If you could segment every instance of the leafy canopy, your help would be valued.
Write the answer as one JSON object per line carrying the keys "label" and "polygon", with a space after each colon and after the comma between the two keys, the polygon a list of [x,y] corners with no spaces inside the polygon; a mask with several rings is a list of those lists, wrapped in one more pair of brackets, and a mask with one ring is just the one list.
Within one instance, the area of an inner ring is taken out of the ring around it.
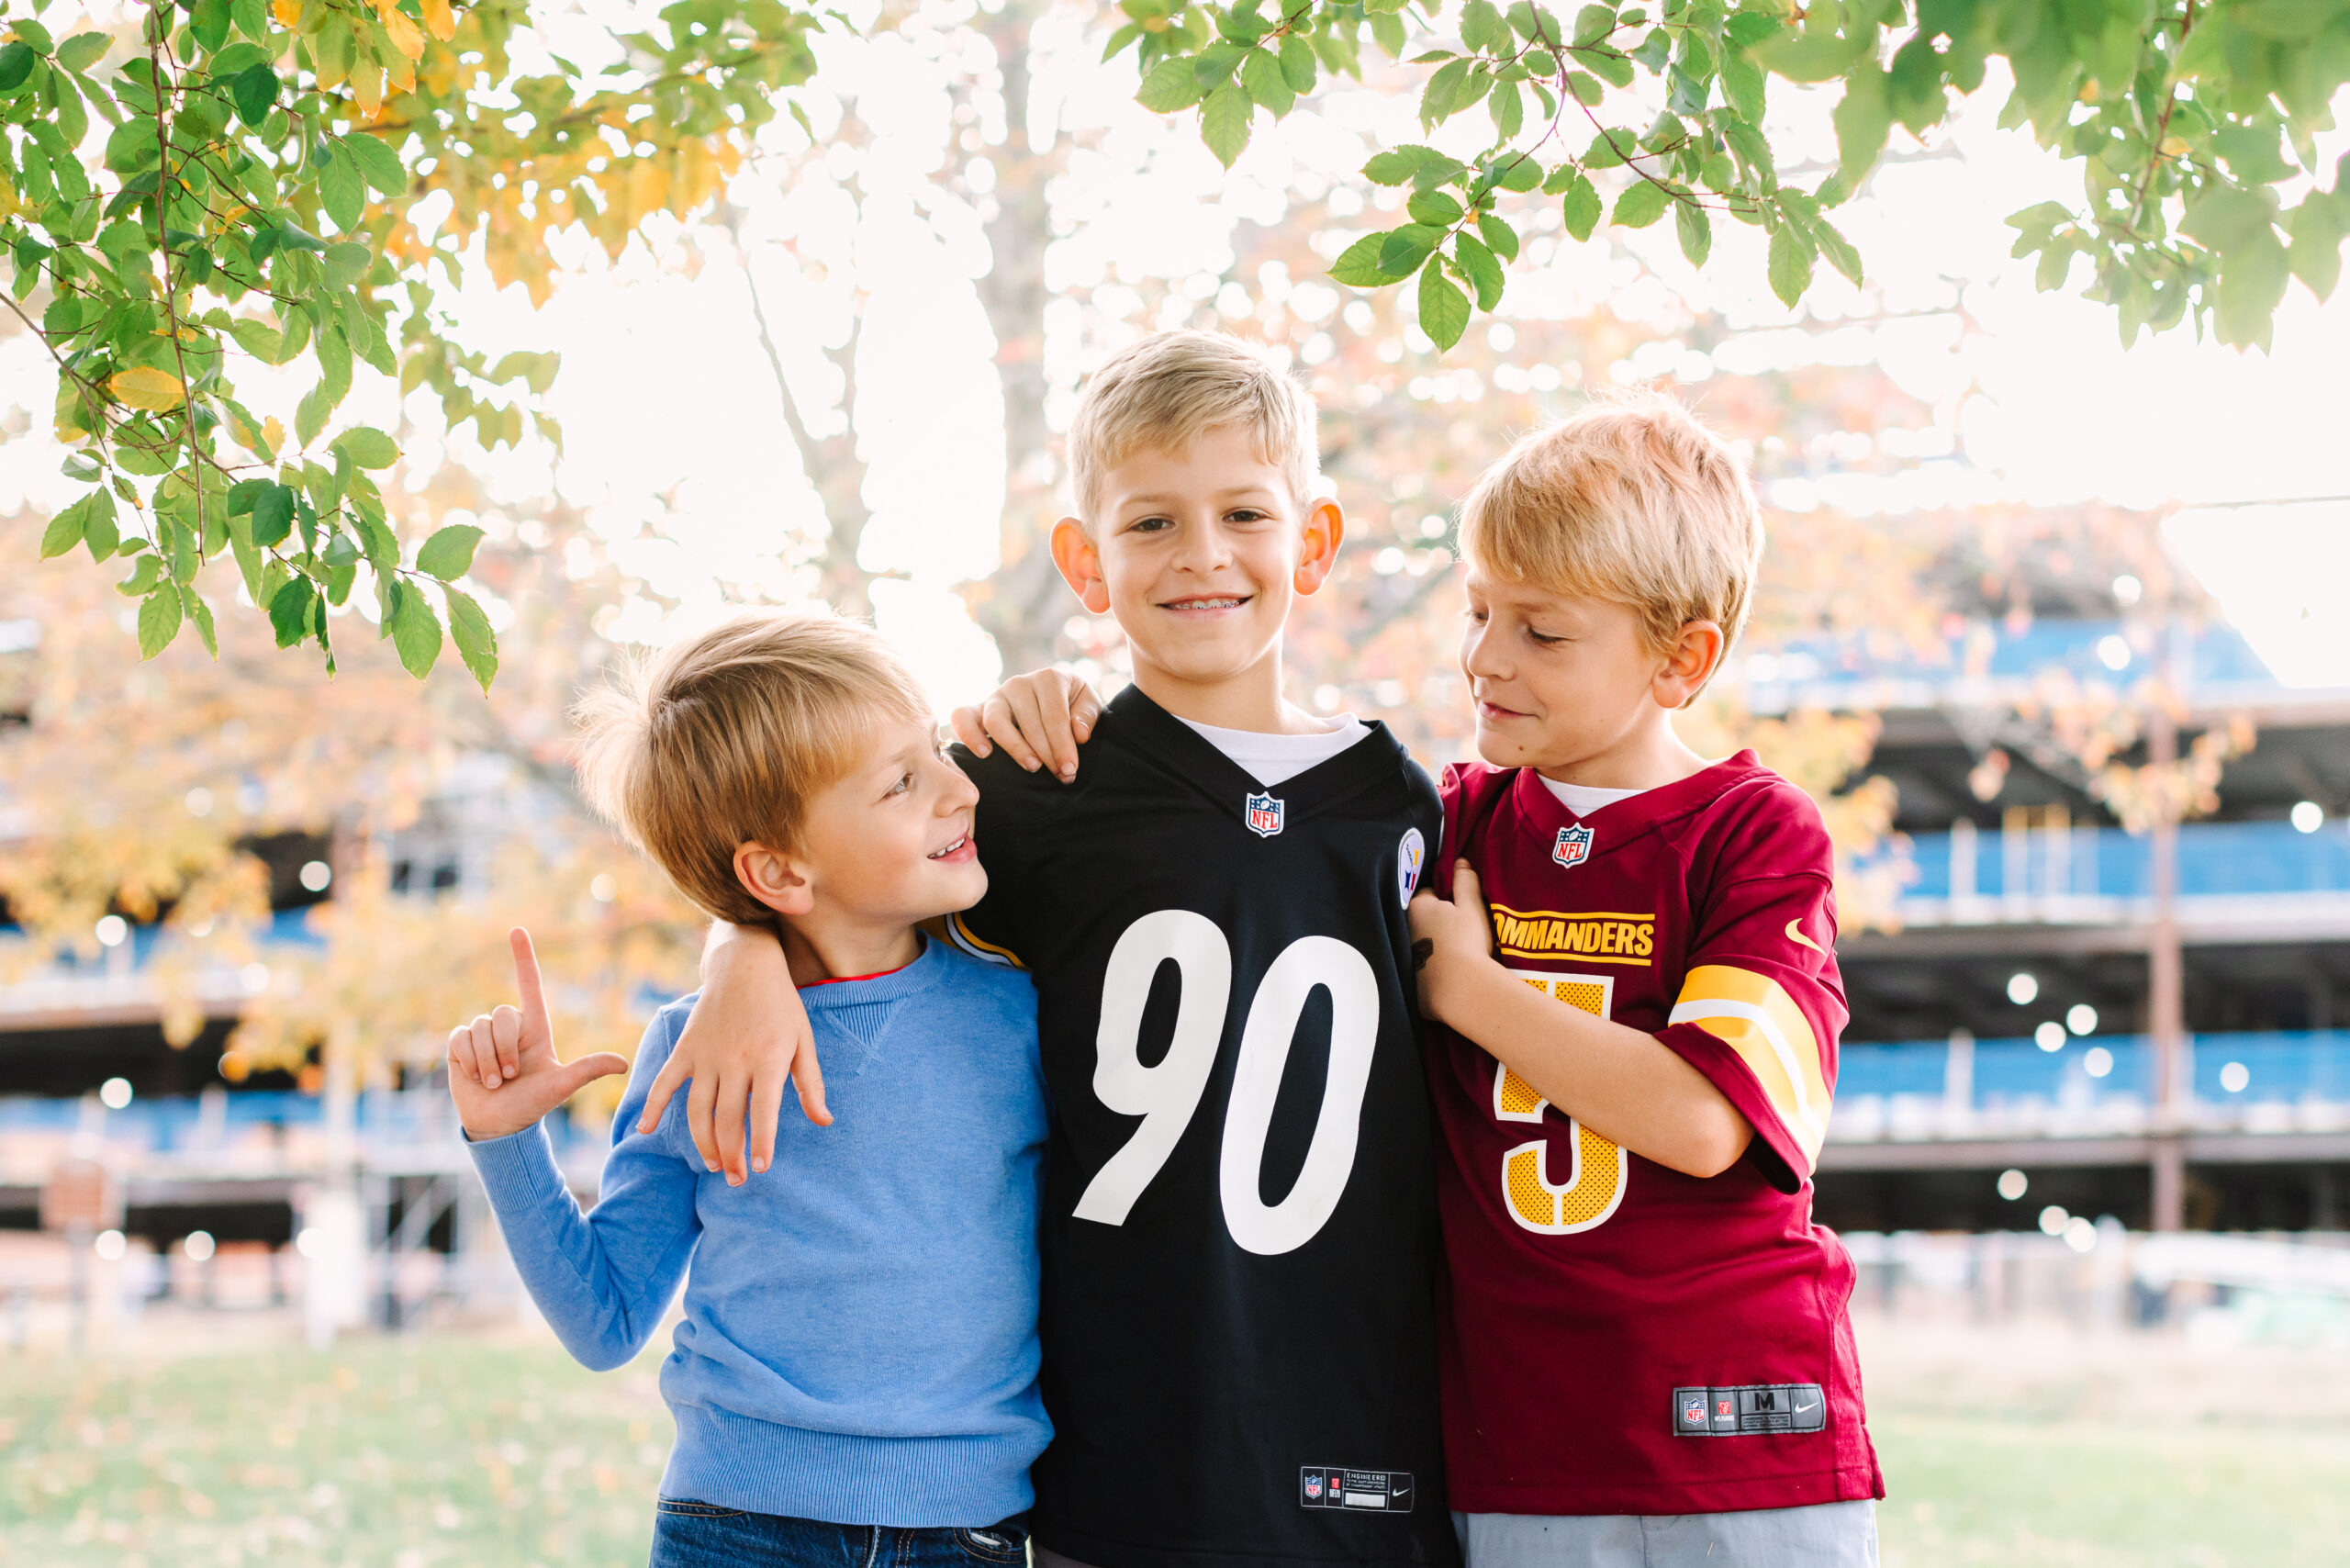
{"label": "leafy canopy", "polygon": [[[1583,6],[1570,18],[1528,0],[1409,4],[1407,0],[1127,0],[1110,52],[1133,49],[1143,74],[1137,101],[1157,111],[1196,110],[1204,143],[1229,167],[1248,143],[1258,109],[1280,119],[1328,73],[1359,75],[1364,36],[1423,77],[1419,118],[1429,131],[1482,105],[1492,138],[1472,158],[1411,144],[1377,152],[1362,170],[1373,184],[1408,189],[1404,224],[1356,241],[1330,269],[1337,281],[1369,289],[1416,279],[1421,328],[1442,348],[1458,341],[1473,308],[1494,309],[1533,204],[1556,201],[1566,233],[1586,241],[1603,223],[1641,229],[1670,217],[1690,262],[1706,263],[1718,218],[1764,230],[1769,286],[1792,307],[1822,261],[1858,283],[1863,260],[1829,216],[1864,183],[1897,125],[1923,136],[1985,82],[1988,61],[2002,58],[2015,83],[2002,117],[2082,166],[2082,203],[2044,203],[2012,215],[2018,257],[2038,254],[2041,287],[2062,286],[2076,256],[2090,262],[2090,297],[2114,306],[2124,342],[2192,320],[2231,345],[2265,347],[2289,275],[2323,299],[2336,284],[2350,213],[2344,167],[2321,168],[2315,137],[2333,127],[2329,106],[2350,75],[2350,4],[2341,0],[1682,0]],[[1772,78],[1842,86],[1833,112],[1838,164],[1807,185],[1785,176],[1762,125]]]}
{"label": "leafy canopy", "polygon": [[[532,405],[557,371],[552,354],[487,356],[460,341],[433,295],[478,242],[495,280],[547,295],[551,233],[581,228],[615,256],[655,213],[688,219],[710,206],[791,89],[814,76],[813,33],[841,18],[787,0],[674,0],[602,70],[518,68],[514,45],[532,19],[521,0],[158,0],[122,28],[58,38],[16,0],[0,32],[0,239],[15,266],[5,303],[57,360],[56,426],[83,493],[48,523],[40,554],[125,562],[141,653],[151,658],[189,625],[215,651],[214,600],[240,588],[285,647],[315,643],[333,670],[328,610],[365,591],[405,667],[422,678],[448,641],[485,688],[498,666],[490,620],[462,583],[479,532],[454,527],[410,543],[373,476],[400,460],[394,438],[364,425],[329,429],[360,364],[436,395],[452,426],[470,422],[486,446],[560,433]],[[1364,36],[1420,77],[1424,134],[1481,106],[1493,134],[1470,158],[1412,142],[1374,154],[1364,177],[1406,193],[1404,223],[1352,243],[1331,273],[1366,289],[1416,281],[1420,327],[1445,349],[1503,297],[1528,215],[1552,202],[1569,236],[1671,220],[1685,255],[1704,264],[1721,218],[1764,230],[1769,285],[1793,305],[1821,262],[1857,281],[1864,263],[1830,216],[1863,184],[1897,125],[1923,135],[2002,58],[2016,83],[2004,115],[2082,166],[2083,201],[2041,204],[2009,219],[2051,289],[2082,259],[2127,341],[2188,321],[2234,345],[2263,345],[2290,275],[2323,298],[2337,280],[2350,196],[2315,151],[2350,65],[2350,0],[1669,0],[1559,14],[1529,1],[1125,0],[1106,53],[1134,52],[1146,107],[1193,113],[1207,146],[1229,166],[1263,111],[1279,119],[1332,74],[1360,75]],[[1772,81],[1836,84],[1837,166],[1807,184],[1787,175],[1762,126]],[[302,385],[291,431],[244,407],[236,388],[255,364]]]}

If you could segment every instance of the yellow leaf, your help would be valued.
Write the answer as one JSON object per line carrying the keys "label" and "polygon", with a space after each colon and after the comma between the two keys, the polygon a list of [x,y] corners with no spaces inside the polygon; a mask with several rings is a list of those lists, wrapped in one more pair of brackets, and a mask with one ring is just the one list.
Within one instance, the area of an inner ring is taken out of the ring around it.
{"label": "yellow leaf", "polygon": [[281,26],[290,30],[297,29],[303,16],[305,0],[272,0],[272,13]]}
{"label": "yellow leaf", "polygon": [[393,47],[408,61],[412,62],[420,57],[424,45],[423,35],[415,23],[403,13],[386,5],[380,11],[382,22]]}
{"label": "yellow leaf", "polygon": [[450,0],[421,0],[421,7],[426,28],[432,37],[443,42],[452,40],[455,28],[455,23]]}
{"label": "yellow leaf", "polygon": [[[390,87],[403,93],[412,93],[415,86],[414,65],[411,59],[394,51],[386,67]],[[418,46],[421,47],[420,34]]]}
{"label": "yellow leaf", "polygon": [[263,440],[267,453],[272,455],[282,449],[285,435],[285,426],[276,416],[270,416],[264,420],[263,431]]}
{"label": "yellow leaf", "polygon": [[109,391],[120,401],[132,407],[153,411],[167,411],[177,408],[184,399],[185,390],[180,379],[156,367],[138,366],[117,373],[107,383]]}
{"label": "yellow leaf", "polygon": [[371,120],[377,117],[381,107],[384,92],[384,73],[380,67],[370,62],[357,66],[349,80],[354,100],[364,116]]}

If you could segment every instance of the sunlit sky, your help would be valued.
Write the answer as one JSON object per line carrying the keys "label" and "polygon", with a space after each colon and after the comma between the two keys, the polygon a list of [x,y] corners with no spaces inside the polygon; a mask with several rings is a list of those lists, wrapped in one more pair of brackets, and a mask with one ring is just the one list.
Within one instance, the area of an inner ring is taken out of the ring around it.
{"label": "sunlit sky", "polygon": [[[2350,684],[2350,612],[2326,587],[2350,580],[2349,290],[2323,308],[2293,284],[2270,353],[2240,354],[2178,332],[2123,351],[2104,307],[2033,290],[2029,263],[2010,261],[2005,214],[2044,198],[2078,196],[2077,175],[1993,120],[1998,94],[1988,87],[1930,157],[1889,163],[1840,220],[1864,255],[1876,297],[1865,300],[1825,268],[1802,316],[1768,296],[1758,232],[1723,224],[1703,276],[1681,262],[1668,224],[1519,265],[1502,314],[1570,318],[1600,303],[1661,330],[1622,374],[1748,374],[1814,356],[1847,364],[1876,359],[1903,387],[1935,406],[1951,456],[1925,446],[1899,478],[1775,486],[1765,501],[1782,510],[1833,504],[1861,514],[1973,500],[2108,501],[2142,509],[2333,498],[2176,519],[2167,538],[2281,678],[2297,684]],[[821,135],[851,103],[872,140],[811,171],[798,127],[780,119],[767,134],[775,151],[733,181],[749,256],[796,391],[821,423],[837,388],[821,346],[844,339],[856,290],[864,298],[856,429],[868,468],[864,566],[907,574],[875,592],[879,624],[906,648],[942,707],[982,692],[999,674],[994,651],[950,589],[994,567],[1005,467],[992,338],[973,286],[991,263],[978,211],[935,179],[957,151],[946,82],[990,64],[986,45],[953,30],[954,9],[934,5],[912,37],[830,38],[811,115]],[[655,520],[661,537],[623,546],[628,568],[686,608],[667,625],[648,600],[625,610],[615,631],[655,641],[733,595],[787,592],[778,546],[822,525],[753,330],[744,272],[722,232],[701,231],[698,256],[669,241],[610,265],[583,243],[545,309],[476,274],[458,305],[468,333],[492,349],[557,349],[565,364],[549,401],[566,435],[563,456],[462,454],[516,498],[556,484],[617,539]],[[1235,223],[1279,221],[1292,188],[1346,185],[1377,142],[1420,140],[1410,100],[1364,89],[1326,93],[1277,126],[1260,117],[1252,145],[1227,175],[1183,125],[1135,106],[1130,61],[1104,64],[1086,18],[1068,12],[1042,24],[1031,140],[1079,139],[1058,200],[1074,228],[1047,252],[1047,285],[1211,274],[1229,265]],[[0,487],[46,505],[71,495],[39,417],[31,434],[0,448]],[[0,399],[45,413],[53,396],[46,357],[21,337],[0,347]],[[1774,84],[1774,140],[1832,156],[1821,96]],[[1669,338],[1677,295],[1740,329],[1710,364]],[[1049,319],[1048,363],[1076,371],[1090,350],[1073,319]],[[391,389],[363,375],[344,415],[397,423]],[[568,17],[548,45],[575,59],[594,53],[591,23]],[[1864,311],[1913,313],[1836,330],[1837,319]]]}

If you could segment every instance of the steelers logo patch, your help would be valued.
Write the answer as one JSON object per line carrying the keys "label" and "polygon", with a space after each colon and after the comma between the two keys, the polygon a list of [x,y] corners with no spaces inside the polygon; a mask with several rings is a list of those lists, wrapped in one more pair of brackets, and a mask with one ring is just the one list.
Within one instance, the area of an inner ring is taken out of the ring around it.
{"label": "steelers logo patch", "polygon": [[1416,890],[1426,857],[1425,840],[1417,828],[1407,828],[1400,842],[1397,872],[1401,902],[1407,907]]}

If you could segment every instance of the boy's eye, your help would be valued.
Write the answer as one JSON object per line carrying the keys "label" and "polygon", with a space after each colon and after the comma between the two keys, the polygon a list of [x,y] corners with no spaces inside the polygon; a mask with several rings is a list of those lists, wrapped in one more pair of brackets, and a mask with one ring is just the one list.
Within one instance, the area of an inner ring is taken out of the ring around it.
{"label": "boy's eye", "polygon": [[1252,508],[1239,508],[1226,514],[1226,521],[1231,522],[1245,523],[1265,521],[1270,514],[1260,510]]}
{"label": "boy's eye", "polygon": [[892,797],[902,793],[911,788],[913,781],[913,776],[911,770],[901,774],[893,784],[885,793],[885,798]]}
{"label": "boy's eye", "polygon": [[1136,520],[1128,525],[1128,532],[1156,532],[1173,527],[1173,520],[1161,516],[1150,516]]}

